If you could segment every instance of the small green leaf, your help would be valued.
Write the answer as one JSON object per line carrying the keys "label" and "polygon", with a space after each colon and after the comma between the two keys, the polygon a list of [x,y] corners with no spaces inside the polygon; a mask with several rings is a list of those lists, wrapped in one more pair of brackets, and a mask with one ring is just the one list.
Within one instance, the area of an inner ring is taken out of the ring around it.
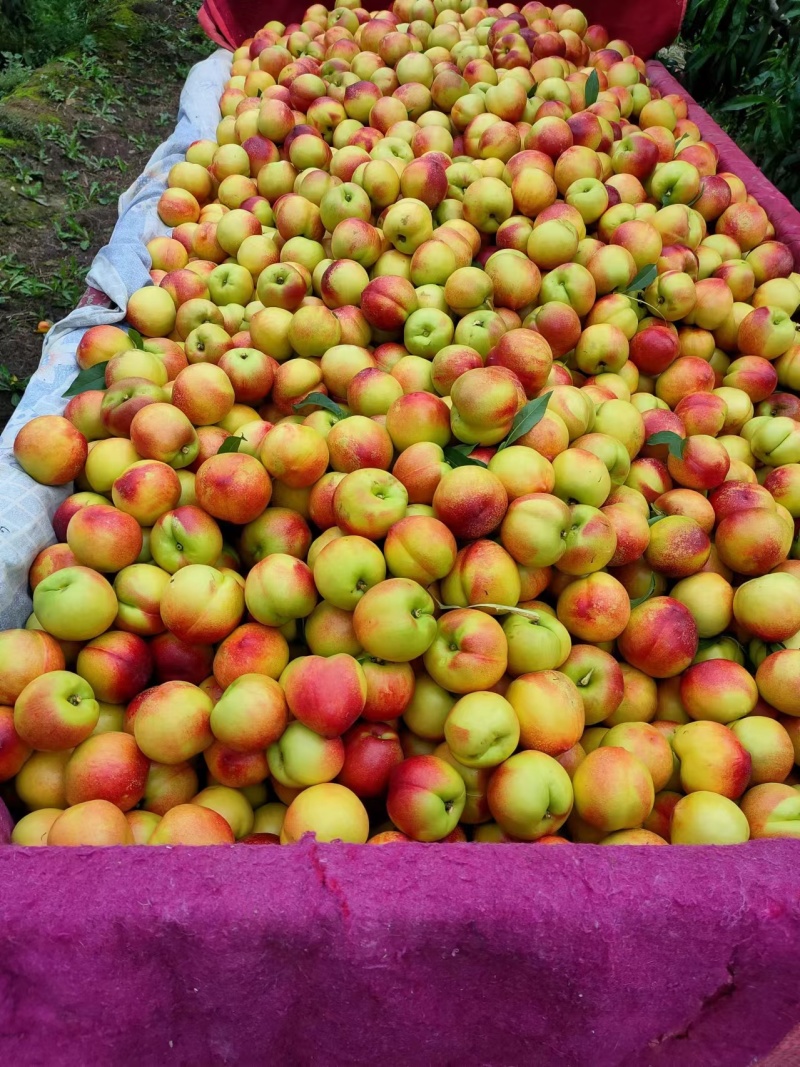
{"label": "small green leaf", "polygon": [[658,275],[657,265],[653,264],[648,264],[641,269],[623,292],[629,293],[641,291],[645,289],[655,280]]}
{"label": "small green leaf", "polygon": [[659,431],[648,438],[646,442],[647,446],[660,445],[666,445],[670,455],[678,459],[682,458],[687,444],[687,440],[681,437],[676,433],[672,431]]}
{"label": "small green leaf", "polygon": [[588,108],[596,102],[599,92],[599,78],[596,70],[593,69],[588,78],[585,84],[585,106]]}
{"label": "small green leaf", "polygon": [[527,97],[530,99],[535,97],[538,87],[535,83],[527,92]]}
{"label": "small green leaf", "polygon": [[106,363],[101,363],[80,371],[68,389],[61,395],[65,398],[75,396],[91,390],[105,390],[105,375]]}
{"label": "small green leaf", "polygon": [[328,411],[334,415],[338,421],[347,417],[346,412],[333,401],[325,394],[318,392],[310,392],[304,399],[293,405],[293,410],[298,413],[303,409],[309,407],[318,407]]}
{"label": "small green leaf", "polygon": [[140,333],[132,328],[128,328],[128,337],[133,341],[134,347],[137,349],[144,349],[144,344],[143,339]]}
{"label": "small green leaf", "polygon": [[647,592],[643,596],[634,599],[630,601],[631,608],[637,607],[647,601],[654,593],[656,586],[656,581],[655,574],[651,572],[650,586]]}
{"label": "small green leaf", "polygon": [[510,446],[517,440],[523,436],[538,424],[545,414],[552,391],[548,391],[547,393],[530,401],[519,411],[514,419],[511,430],[507,436],[498,446],[498,451]]}
{"label": "small green leaf", "polygon": [[217,455],[238,452],[241,446],[244,442],[244,438],[242,437],[231,435],[224,440],[217,451]]}
{"label": "small green leaf", "polygon": [[[471,609],[480,610],[480,609],[491,610],[497,614],[511,614],[519,616],[538,623],[542,613],[516,606],[505,605],[494,603],[477,603],[468,605]],[[433,597],[434,601],[441,610],[462,610],[464,605],[453,605],[444,603]]]}
{"label": "small green leaf", "polygon": [[663,519],[667,518],[669,516],[659,513],[657,513],[650,516],[647,521],[648,522],[648,526],[652,526]]}
{"label": "small green leaf", "polygon": [[[485,468],[488,465],[481,460],[473,457],[466,453],[458,446],[444,448],[444,458],[453,468],[468,465],[477,465]],[[470,451],[477,446],[471,445],[469,447]]]}

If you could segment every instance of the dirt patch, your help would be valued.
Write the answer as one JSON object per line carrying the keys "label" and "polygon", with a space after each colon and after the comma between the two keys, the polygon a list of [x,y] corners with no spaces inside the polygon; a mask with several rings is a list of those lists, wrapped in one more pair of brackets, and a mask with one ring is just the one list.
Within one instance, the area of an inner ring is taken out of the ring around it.
{"label": "dirt patch", "polygon": [[190,67],[214,49],[197,24],[194,0],[125,3],[109,0],[98,4],[91,31],[79,49],[37,70],[0,101],[0,321],[0,429],[7,422],[25,379],[38,367],[42,336],[36,329],[41,320],[56,321],[75,306],[85,289],[85,274],[97,250],[106,243],[117,218],[117,199],[141,171],[152,152],[174,127],[181,88]]}

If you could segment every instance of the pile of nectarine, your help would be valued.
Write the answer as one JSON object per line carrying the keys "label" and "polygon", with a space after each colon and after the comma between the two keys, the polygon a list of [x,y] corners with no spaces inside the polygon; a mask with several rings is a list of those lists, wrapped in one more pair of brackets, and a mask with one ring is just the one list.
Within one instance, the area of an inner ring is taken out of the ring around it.
{"label": "pile of nectarine", "polygon": [[76,484],[52,517],[55,540],[30,566],[34,611],[25,628],[0,633],[0,774],[19,844],[294,842],[309,831],[322,841],[480,841],[720,844],[800,834],[800,349],[794,320],[800,289],[791,254],[738,176],[722,172],[679,96],[659,96],[631,48],[566,4],[487,7],[487,0],[400,0],[373,14],[343,0],[332,12],[315,3],[299,25],[268,24],[234,53],[215,141],[196,141],[171,171],[158,211],[170,234],[149,241],[152,283],[131,295],[126,324],[88,329],[76,351],[80,372],[63,414],[34,419],[16,436],[15,457],[29,476],[46,485]]}

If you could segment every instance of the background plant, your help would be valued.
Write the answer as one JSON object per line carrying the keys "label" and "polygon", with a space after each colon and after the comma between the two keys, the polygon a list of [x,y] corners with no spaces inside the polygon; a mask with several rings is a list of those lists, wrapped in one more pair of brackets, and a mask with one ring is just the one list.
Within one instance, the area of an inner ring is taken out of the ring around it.
{"label": "background plant", "polygon": [[666,51],[665,61],[699,103],[704,106],[777,187],[800,208],[800,4],[800,0],[689,0],[681,34],[676,46]]}

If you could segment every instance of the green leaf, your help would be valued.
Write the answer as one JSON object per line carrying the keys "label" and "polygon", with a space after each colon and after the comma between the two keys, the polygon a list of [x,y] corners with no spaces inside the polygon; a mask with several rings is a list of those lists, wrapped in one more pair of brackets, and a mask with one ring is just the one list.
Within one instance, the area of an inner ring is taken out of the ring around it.
{"label": "green leaf", "polygon": [[244,438],[237,436],[231,435],[224,440],[220,446],[217,452],[218,455],[238,452],[241,446],[244,442]]}
{"label": "green leaf", "polygon": [[769,96],[761,94],[754,94],[737,97],[723,105],[720,105],[719,110],[724,111],[739,111],[760,104],[769,104],[773,102]]}
{"label": "green leaf", "polygon": [[658,272],[656,264],[647,264],[636,275],[624,291],[626,293],[637,292],[645,289],[658,277]]}
{"label": "green leaf", "polygon": [[643,596],[634,599],[630,601],[631,608],[637,607],[647,601],[654,593],[656,586],[656,581],[655,574],[651,572],[650,586],[647,592]]}
{"label": "green leaf", "polygon": [[[488,609],[497,614],[510,614],[519,616],[527,619],[533,622],[539,622],[542,613],[517,606],[504,605],[496,603],[477,603],[468,605],[470,608],[475,610]],[[434,601],[441,610],[463,610],[463,605],[453,605],[444,603],[433,597]]]}
{"label": "green leaf", "polygon": [[333,401],[325,394],[318,392],[310,392],[304,399],[293,405],[293,410],[298,413],[303,409],[309,407],[319,407],[330,412],[339,420],[343,419],[347,417],[346,412]]}
{"label": "green leaf", "polygon": [[647,521],[649,526],[653,526],[658,522],[668,517],[666,514],[661,513],[657,513],[650,516]]}
{"label": "green leaf", "polygon": [[91,390],[105,390],[105,374],[106,364],[104,362],[80,371],[68,389],[61,395],[65,398],[75,396]]}
{"label": "green leaf", "polygon": [[132,328],[128,328],[128,337],[133,341],[134,347],[138,349],[144,349],[144,344],[143,339],[140,333]]}
{"label": "green leaf", "polygon": [[599,92],[599,78],[596,70],[593,69],[588,78],[585,84],[585,106],[588,108],[596,102]]}
{"label": "green leaf", "polygon": [[498,451],[510,446],[517,440],[523,436],[539,423],[545,414],[552,391],[548,391],[547,393],[528,402],[517,414],[513,422],[512,427],[508,435],[498,446]]}
{"label": "green leaf", "polygon": [[667,446],[669,454],[678,459],[682,458],[687,444],[687,440],[681,437],[676,433],[672,431],[660,431],[648,437],[646,444],[649,446],[662,444]]}
{"label": "green leaf", "polygon": [[[474,458],[462,451],[459,446],[443,448],[444,456],[447,463],[454,467],[469,465],[477,465],[485,468],[488,465],[481,460]],[[470,451],[477,446],[471,445],[469,447]]]}

